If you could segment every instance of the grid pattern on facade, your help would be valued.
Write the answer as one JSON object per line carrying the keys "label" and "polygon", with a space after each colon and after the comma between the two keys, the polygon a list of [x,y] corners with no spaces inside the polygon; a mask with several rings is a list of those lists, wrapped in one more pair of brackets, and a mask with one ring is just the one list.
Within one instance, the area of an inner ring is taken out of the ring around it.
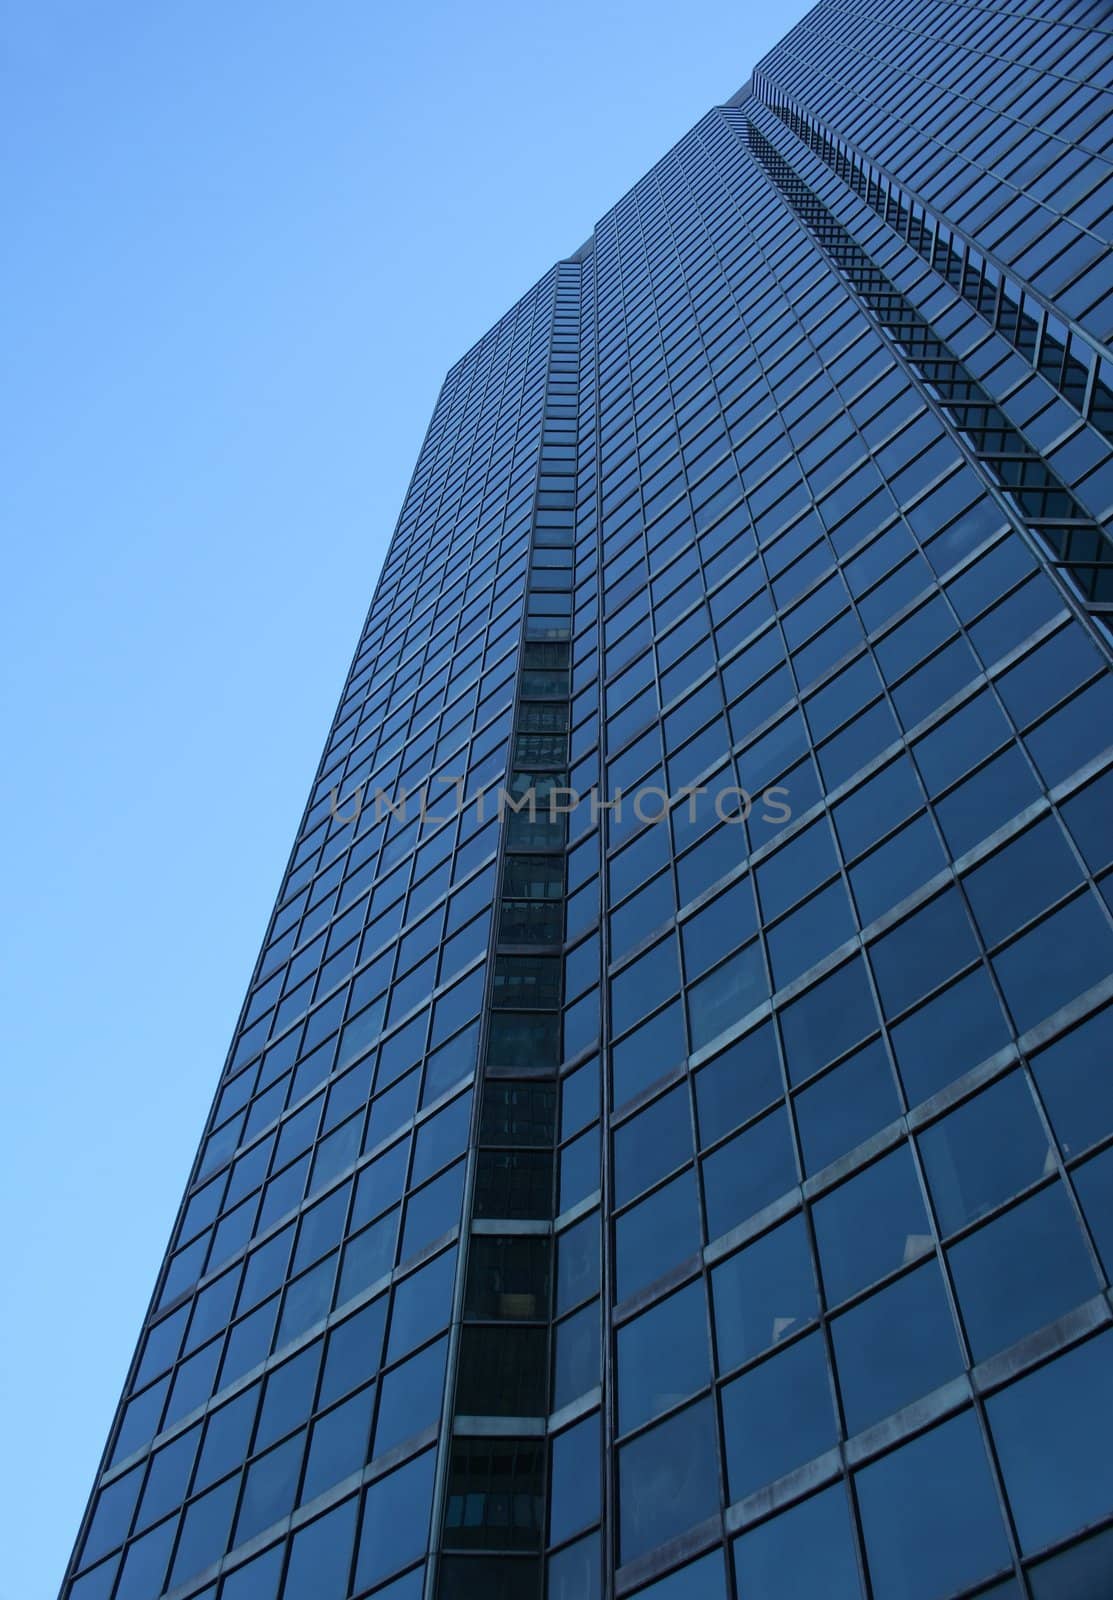
{"label": "grid pattern on facade", "polygon": [[1094,346],[1066,330],[1055,315],[975,248],[905,195],[893,182],[773,91],[769,94],[772,108],[787,128],[794,133],[935,269],[1084,417],[1108,440],[1113,437],[1113,374]]}
{"label": "grid pattern on facade", "polygon": [[[64,1591],[65,1600],[487,1600],[785,1600],[789,1595],[1054,1597],[1107,1582],[1113,1562],[1113,1480],[1106,1443],[1113,1400],[1113,1106],[1107,1070],[1113,1027],[1113,676],[1099,608],[1102,539],[1103,300],[1109,35],[1099,6],[821,3],[756,72],[756,97],[708,114],[596,227],[590,249],[550,272],[446,378],[308,803]],[[1073,149],[1068,188],[1004,183],[1034,162],[1038,106],[1050,166]],[[551,789],[585,797],[549,819]]]}
{"label": "grid pattern on facade", "polygon": [[1106,0],[1015,0],[989,7],[958,0],[821,0],[760,65],[761,74],[903,185],[942,218],[960,229],[1099,342],[1108,342],[1111,332],[1106,260],[1113,195],[1113,114],[1109,92],[1113,78],[1113,29]]}
{"label": "grid pattern on facade", "polygon": [[1073,495],[967,365],[900,288],[891,272],[883,271],[767,139],[752,119],[746,118],[745,138],[872,316],[891,337],[955,427],[970,444],[996,484],[1014,503],[1026,526],[1039,535],[1055,561],[1086,602],[1108,603],[1113,565],[1113,548],[1100,522]]}

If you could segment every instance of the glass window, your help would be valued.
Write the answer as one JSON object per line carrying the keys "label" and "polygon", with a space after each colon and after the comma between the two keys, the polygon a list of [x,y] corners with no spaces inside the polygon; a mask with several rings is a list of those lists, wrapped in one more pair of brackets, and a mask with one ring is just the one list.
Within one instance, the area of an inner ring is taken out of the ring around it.
{"label": "glass window", "polygon": [[558,1212],[564,1212],[598,1190],[600,1185],[601,1138],[599,1126],[594,1125],[561,1149]]}
{"label": "glass window", "polygon": [[726,1385],[721,1392],[730,1499],[738,1500],[824,1452],[836,1443],[839,1432],[823,1340],[819,1333],[813,1333]]}
{"label": "glass window", "polygon": [[[201,1431],[198,1424],[153,1455],[136,1522],[137,1528],[145,1528],[179,1506],[185,1498]],[[88,1548],[84,1560],[122,1541],[137,1482],[137,1472],[128,1475],[104,1491],[98,1505],[98,1519],[114,1492],[123,1495],[127,1505],[123,1530],[108,1543],[101,1543],[99,1549]]]}
{"label": "glass window", "polygon": [[471,1415],[538,1416],[548,1413],[548,1329],[508,1324],[495,1327],[466,1327],[462,1330],[456,1396],[456,1413]]}
{"label": "glass window", "polygon": [[900,734],[894,713],[887,701],[878,701],[857,716],[819,748],[818,754],[827,788],[831,790],[840,785],[888,746]]}
{"label": "glass window", "polygon": [[980,1430],[972,1411],[951,1419],[861,1470],[855,1478],[873,1592],[880,1596],[900,1596],[902,1600],[939,1600],[1011,1565],[1008,1544]]}
{"label": "glass window", "polygon": [[905,1143],[815,1202],[812,1214],[828,1301],[834,1304],[922,1253],[931,1246],[930,1228],[909,1147]]}
{"label": "glass window", "polygon": [[[1107,1517],[1113,1497],[1113,1455],[1108,1448],[1109,1418],[1113,1411],[1113,1335],[1102,1333],[1026,1376],[987,1400],[987,1414],[1023,1551],[1027,1555],[1091,1522]],[[1049,1461],[1056,1463],[1054,1472],[1047,1471]]]}
{"label": "glass window", "polygon": [[548,1600],[601,1600],[600,1580],[600,1542],[598,1533],[594,1533],[570,1545],[548,1559],[547,1590]]}
{"label": "glass window", "polygon": [[242,1543],[289,1513],[294,1507],[304,1451],[306,1434],[304,1429],[275,1448],[256,1458],[248,1468],[245,1476],[244,1491],[236,1526],[235,1543]]}
{"label": "glass window", "polygon": [[653,930],[672,916],[677,908],[671,871],[659,875],[627,900],[620,909],[611,915],[610,920],[612,958],[617,959],[635,946],[645,935],[648,930]]}
{"label": "glass window", "polygon": [[855,958],[826,977],[778,1013],[790,1083],[799,1084],[864,1038],[878,1027],[878,1019],[864,965],[860,958]]}
{"label": "glass window", "polygon": [[1065,841],[1062,830],[1053,817],[1045,817],[969,873],[963,881],[978,926],[988,946],[996,944],[1075,886],[1081,880],[1081,870]]}
{"label": "glass window", "polygon": [[449,1321],[457,1252],[453,1249],[445,1252],[401,1282],[395,1291],[386,1359],[393,1360],[420,1344]]}
{"label": "glass window", "polygon": [[763,920],[767,923],[779,916],[806,895],[813,893],[816,886],[837,871],[838,862],[828,823],[820,818],[756,868],[758,891],[762,906]]}
{"label": "glass window", "polygon": [[698,1250],[700,1246],[699,1216],[694,1172],[689,1169],[670,1181],[661,1189],[620,1216],[615,1223],[616,1243],[616,1295],[620,1302]]}
{"label": "glass window", "polygon": [[976,695],[912,746],[915,759],[930,794],[936,795],[949,786],[992,751],[1000,747],[1012,734],[1008,721],[991,693],[984,691]]}
{"label": "glass window", "polygon": [[1068,1157],[1076,1154],[1113,1130],[1113,1075],[1107,1068],[1113,1049],[1113,1008],[1107,1008],[1088,1019],[1032,1058],[1032,1068],[1057,1139]]}
{"label": "glass window", "polygon": [[739,1594],[747,1600],[798,1600],[804,1596],[822,1596],[824,1600],[860,1600],[862,1591],[846,1490],[837,1484],[752,1529],[734,1542],[733,1553]]}
{"label": "glass window", "polygon": [[718,1512],[720,1501],[714,1420],[711,1401],[706,1398],[639,1436],[619,1451],[619,1561],[626,1563]]}
{"label": "glass window", "polygon": [[774,988],[779,989],[794,981],[852,935],[856,927],[846,888],[840,879],[810,897],[768,933],[767,937]]}
{"label": "glass window", "polygon": [[1100,666],[1100,658],[1079,624],[1072,621],[997,679],[997,689],[1007,708],[1020,726],[1024,726],[1056,703],[1068,689],[1081,683]]}
{"label": "glass window", "polygon": [[456,1225],[459,1219],[465,1164],[462,1160],[409,1197],[406,1209],[406,1220],[403,1234],[402,1259],[412,1256]]}
{"label": "glass window", "polygon": [[707,906],[683,923],[681,934],[686,973],[690,981],[709,969],[725,954],[752,937],[756,930],[756,917],[751,879],[747,877],[734,884]]}
{"label": "glass window", "polygon": [[648,1022],[638,1027],[612,1048],[613,1104],[617,1108],[646,1088],[685,1058],[686,1042],[682,1009],[679,1001],[673,1001]]}
{"label": "glass window", "polygon": [[1102,979],[1113,966],[1113,936],[1107,916],[1088,892],[1052,914],[993,958],[993,966],[1019,1031],[1025,1031]]}
{"label": "glass window", "polygon": [[691,986],[688,991],[689,1020],[692,1050],[702,1049],[727,1029],[744,1018],[768,997],[769,990],[760,942],[755,940]]}
{"label": "glass window", "polygon": [[560,1094],[560,1114],[561,1136],[565,1138],[585,1126],[599,1115],[599,1096],[600,1074],[599,1059],[595,1058],[561,1079]]}
{"label": "glass window", "polygon": [[1040,795],[1040,789],[1028,763],[1015,746],[1009,746],[937,803],[936,814],[952,855],[958,857],[1022,810]]}
{"label": "glass window", "polygon": [[367,1489],[361,1522],[355,1586],[360,1589],[378,1581],[424,1554],[427,1545],[434,1465],[434,1452],[428,1451],[374,1482]]}
{"label": "glass window", "polygon": [[582,1301],[585,1297],[598,1292],[600,1277],[600,1233],[599,1214],[595,1212],[557,1234],[556,1245],[557,1255],[556,1310],[559,1314]]}
{"label": "glass window", "polygon": [[935,987],[977,954],[977,944],[957,890],[949,889],[916,911],[894,929],[871,945],[870,954],[886,1016],[893,1016]]}
{"label": "glass window", "polygon": [[[95,1568],[88,1570],[81,1576],[73,1580],[67,1593],[70,1600],[109,1600],[119,1564],[119,1557],[116,1555]],[[212,1600],[212,1596],[215,1591],[211,1591],[204,1600]]]}
{"label": "glass window", "polygon": [[677,1086],[614,1132],[615,1203],[621,1205],[692,1156],[692,1139],[687,1083]]}
{"label": "glass window", "polygon": [[902,1020],[890,1031],[894,1052],[910,1105],[917,1105],[1007,1044],[1011,1035],[992,983],[984,967],[978,967]]}
{"label": "glass window", "polygon": [[709,1553],[637,1592],[636,1600],[726,1600],[727,1592],[722,1553],[716,1550]]}
{"label": "glass window", "polygon": [[555,1437],[552,1441],[550,1495],[550,1543],[559,1543],[574,1533],[598,1520],[600,1513],[600,1419],[597,1412]]}
{"label": "glass window", "polygon": [[547,1237],[475,1235],[469,1249],[464,1315],[469,1318],[513,1321],[543,1319],[548,1316],[550,1273],[551,1243]]}
{"label": "glass window", "polygon": [[702,1166],[708,1240],[714,1239],[755,1213],[795,1185],[797,1174],[790,1124],[786,1108],[781,1105],[704,1158]]}
{"label": "glass window", "polygon": [[[102,1489],[97,1498],[96,1507],[82,1550],[82,1564],[87,1564],[122,1543],[128,1532],[143,1474],[142,1464]],[[169,1453],[163,1449],[152,1458],[152,1480],[156,1475],[160,1459]]]}
{"label": "glass window", "polygon": [[[286,1546],[280,1542],[255,1559],[237,1568],[225,1577],[221,1591],[221,1600],[276,1600],[278,1592]],[[207,1591],[199,1600],[209,1600],[209,1595],[215,1591]]]}
{"label": "glass window", "polygon": [[705,1147],[770,1105],[784,1094],[775,1036],[771,1023],[767,1022],[736,1041],[706,1064],[694,1075],[700,1146]]}
{"label": "glass window", "polygon": [[300,1502],[305,1503],[364,1465],[367,1459],[371,1417],[375,1393],[374,1385],[369,1385],[315,1421],[313,1428]]}
{"label": "glass window", "polygon": [[178,1518],[169,1519],[135,1541],[129,1546],[120,1570],[120,1577],[115,1593],[115,1600],[147,1600],[148,1596],[161,1594],[169,1556],[178,1525]]}
{"label": "glass window", "polygon": [[1022,1073],[1013,1073],[989,1087],[924,1132],[918,1140],[942,1233],[947,1234],[973,1221],[1049,1171],[1050,1148],[1025,1079]]}
{"label": "glass window", "polygon": [[551,1408],[556,1410],[585,1394],[600,1383],[600,1309],[597,1298],[556,1325]]}
{"label": "glass window", "polygon": [[901,756],[855,790],[834,808],[835,826],[846,857],[852,859],[862,853],[899,822],[912,815],[923,806],[923,796],[909,757]]}
{"label": "glass window", "polygon": [[466,1148],[471,1115],[472,1095],[468,1091],[420,1126],[415,1137],[413,1166],[410,1179],[413,1184],[421,1182]]}
{"label": "glass window", "polygon": [[209,1415],[194,1484],[194,1490],[206,1487],[243,1462],[247,1455],[259,1397],[259,1385],[255,1384]]}
{"label": "glass window", "polygon": [[254,1444],[254,1449],[260,1449],[271,1443],[305,1420],[311,1411],[322,1349],[320,1340],[314,1343],[274,1370],[268,1376]]}
{"label": "glass window", "polygon": [[325,1405],[361,1384],[378,1369],[387,1301],[383,1295],[333,1328],[329,1336],[318,1404]]}
{"label": "glass window", "polygon": [[821,1169],[858,1145],[900,1114],[902,1108],[884,1045],[876,1039],[797,1094],[794,1101],[806,1172],[811,1173]]}
{"label": "glass window", "polygon": [[710,1357],[705,1299],[701,1280],[672,1295],[617,1331],[618,1427],[625,1433],[704,1387],[710,1379]]}
{"label": "glass window", "polygon": [[1113,861],[1113,835],[1108,825],[1108,818],[1113,809],[1113,769],[1109,769],[1095,781],[1063,803],[1059,811],[1091,871],[1096,873]]}
{"label": "glass window", "polygon": [[807,1231],[801,1214],[775,1228],[715,1268],[712,1274],[712,1290],[720,1370],[728,1370],[794,1333],[818,1314],[819,1302]]}
{"label": "glass window", "polygon": [[981,1360],[1053,1320],[1098,1291],[1097,1278],[1067,1195],[1057,1182],[961,1240],[947,1252],[974,1359]]}
{"label": "glass window", "polygon": [[611,979],[611,1004],[613,1029],[616,1034],[622,1032],[639,1020],[647,1011],[679,989],[679,977],[675,939],[670,936]]}
{"label": "glass window", "polygon": [[930,1260],[835,1319],[831,1328],[848,1432],[859,1432],[950,1380],[962,1370],[963,1363],[938,1263]]}
{"label": "glass window", "polygon": [[[542,1542],[545,1504],[543,1495],[545,1445],[537,1440],[472,1438],[456,1437],[450,1457],[444,1528],[444,1545],[450,1549],[536,1550]],[[429,1501],[427,1492],[424,1498],[424,1517],[427,1522]],[[390,1527],[390,1518],[383,1518],[384,1529]],[[426,1456],[431,1473],[431,1458]]]}
{"label": "glass window", "polygon": [[378,1457],[439,1419],[448,1342],[441,1338],[385,1375],[380,1384],[380,1398],[372,1453]]}
{"label": "glass window", "polygon": [[925,816],[919,816],[849,870],[849,875],[861,923],[865,925],[884,914],[929,880],[946,862],[932,822]]}
{"label": "glass window", "polygon": [[[1063,1600],[1064,1596],[1098,1595],[1109,1590],[1113,1574],[1113,1529],[1100,1533],[1035,1566],[1028,1575],[1034,1600]],[[1007,1592],[1002,1589],[1002,1600],[1012,1600],[1020,1593],[1016,1589]],[[997,1591],[993,1590],[991,1600],[997,1600]],[[78,1600],[75,1590],[74,1600]]]}
{"label": "glass window", "polygon": [[239,1487],[238,1476],[225,1481],[193,1501],[184,1514],[170,1579],[173,1586],[200,1572],[221,1556],[227,1548]]}

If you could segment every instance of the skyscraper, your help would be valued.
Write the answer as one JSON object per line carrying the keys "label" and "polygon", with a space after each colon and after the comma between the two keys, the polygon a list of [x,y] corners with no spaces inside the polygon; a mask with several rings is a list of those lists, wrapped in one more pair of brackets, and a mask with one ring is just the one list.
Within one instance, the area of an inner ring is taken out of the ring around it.
{"label": "skyscraper", "polygon": [[1113,1593],[1113,916],[1113,565],[1107,528],[1113,503],[1113,23],[1105,0],[821,0],[728,103],[713,110],[447,374],[291,854],[63,1592],[67,1600],[463,1600],[769,1600]]}

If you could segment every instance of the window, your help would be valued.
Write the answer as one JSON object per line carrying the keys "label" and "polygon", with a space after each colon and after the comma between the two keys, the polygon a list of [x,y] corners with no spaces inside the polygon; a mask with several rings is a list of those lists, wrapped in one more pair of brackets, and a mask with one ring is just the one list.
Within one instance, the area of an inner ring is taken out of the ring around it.
{"label": "window", "polygon": [[925,1251],[931,1244],[930,1228],[908,1145],[902,1145],[815,1202],[813,1217],[823,1277],[829,1303],[836,1303]]}
{"label": "window", "polygon": [[779,1017],[790,1081],[797,1085],[864,1038],[879,1025],[863,962],[856,958],[838,969],[780,1011]]}
{"label": "window", "polygon": [[1084,893],[1003,949],[992,961],[1007,1002],[1019,1031],[1025,1031],[1099,981],[1113,966],[1113,936],[1108,917],[1090,893]]}
{"label": "window", "polygon": [[719,1505],[716,1438],[711,1400],[703,1400],[654,1427],[618,1451],[619,1502],[619,1561],[626,1563],[717,1512]]}
{"label": "window", "polygon": [[963,1363],[939,1268],[932,1260],[879,1291],[834,1320],[831,1331],[848,1432],[857,1433],[948,1381],[962,1370]]}
{"label": "window", "polygon": [[876,1595],[901,1595],[906,1600],[938,1600],[1012,1565],[983,1442],[973,1413],[965,1411],[859,1471],[856,1481],[869,1572]]}
{"label": "window", "polygon": [[804,1501],[742,1535],[732,1546],[739,1594],[750,1600],[793,1600],[794,1596],[822,1595],[824,1600],[860,1600],[862,1593],[846,1491],[840,1483]]}
{"label": "window", "polygon": [[1081,871],[1067,845],[1062,831],[1053,818],[1045,817],[967,875],[963,884],[986,945],[994,946],[1080,882]]}
{"label": "window", "polygon": [[617,1331],[618,1426],[625,1433],[706,1386],[710,1377],[710,1354],[707,1333],[707,1316],[702,1283],[696,1282],[677,1292]]}
{"label": "window", "polygon": [[[444,1530],[444,1546],[449,1549],[537,1550],[542,1543],[544,1514],[544,1445],[534,1440],[457,1437],[453,1444],[450,1460]],[[413,1527],[413,1544],[422,1549],[428,1519],[429,1491],[425,1486],[426,1477],[431,1488],[433,1458],[430,1452],[419,1460],[427,1464],[421,1476],[420,1537],[413,1513],[405,1509],[405,1482],[376,1513],[376,1539],[367,1540],[371,1554],[379,1543],[379,1564],[396,1550],[392,1512],[396,1501],[402,1527]],[[379,1575],[377,1571],[364,1576],[361,1569],[361,1584]]]}
{"label": "window", "polygon": [[621,1033],[679,988],[679,977],[674,937],[670,936],[634,962],[611,980],[612,1025],[616,1033]]}
{"label": "window", "polygon": [[1015,1072],[968,1101],[920,1135],[919,1144],[942,1234],[950,1233],[981,1216],[1025,1186],[1038,1180],[1049,1170],[1049,1147],[1023,1074]]}
{"label": "window", "polygon": [[705,1147],[770,1105],[784,1094],[774,1029],[768,1022],[739,1039],[707,1063],[694,1075],[700,1146]]}
{"label": "window", "polygon": [[835,1445],[839,1432],[822,1336],[814,1332],[726,1385],[721,1392],[730,1500],[739,1500]]}
{"label": "window", "polygon": [[[1023,1551],[1027,1555],[1091,1522],[1106,1517],[1113,1494],[1113,1462],[1108,1447],[1108,1421],[1113,1405],[1113,1337],[1106,1332],[1059,1357],[988,1399],[987,1414]],[[1056,1462],[1055,1473],[1045,1471],[1048,1461]]]}
{"label": "window", "polygon": [[993,986],[985,969],[979,967],[907,1016],[891,1030],[894,1053],[910,1105],[916,1105],[994,1053],[1009,1041],[1010,1032]]}
{"label": "window", "polygon": [[925,994],[977,954],[977,945],[957,891],[949,889],[917,910],[896,928],[875,942],[869,951],[886,1015],[894,1015]]}
{"label": "window", "polygon": [[690,1169],[673,1179],[662,1188],[621,1215],[615,1223],[616,1243],[616,1298],[622,1301],[699,1249],[700,1235],[694,1172]]}
{"label": "window", "polygon": [[427,1541],[434,1468],[434,1452],[427,1451],[394,1472],[373,1482],[366,1492],[361,1521],[355,1579],[356,1587],[361,1589],[404,1567],[424,1553]]}
{"label": "window", "polygon": [[900,1114],[901,1105],[885,1048],[881,1042],[875,1039],[797,1094],[794,1103],[806,1171],[811,1174],[836,1160]]}
{"label": "window", "polygon": [[1107,1069],[1113,1035],[1113,1008],[1107,1008],[1088,1019],[1031,1058],[1033,1071],[1056,1136],[1066,1155],[1074,1156],[1113,1130],[1113,1076]]}
{"label": "window", "polygon": [[1097,1278],[1064,1188],[1056,1182],[950,1247],[949,1261],[974,1360],[981,1360],[1046,1324],[1097,1292]]}
{"label": "window", "polygon": [[549,1541],[558,1544],[574,1533],[598,1520],[600,1513],[600,1418],[597,1412],[554,1438],[551,1446],[550,1518]]}
{"label": "window", "polygon": [[720,1370],[729,1370],[800,1330],[818,1314],[819,1302],[811,1253],[803,1217],[798,1214],[715,1267],[711,1277]]}
{"label": "window", "polygon": [[685,1083],[673,1089],[616,1130],[614,1135],[615,1183],[615,1201],[619,1206],[692,1157],[692,1138],[688,1091]]}
{"label": "window", "polygon": [[714,1239],[755,1213],[792,1187],[798,1181],[788,1113],[782,1105],[742,1131],[703,1160],[702,1168],[708,1239]]}

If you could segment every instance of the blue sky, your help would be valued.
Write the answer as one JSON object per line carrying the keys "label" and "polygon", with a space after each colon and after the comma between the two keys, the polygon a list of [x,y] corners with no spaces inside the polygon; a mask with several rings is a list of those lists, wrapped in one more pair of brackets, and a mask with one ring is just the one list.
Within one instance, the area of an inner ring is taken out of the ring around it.
{"label": "blue sky", "polygon": [[0,1172],[4,1227],[0,1384],[7,1445],[0,1468],[0,1600],[54,1599],[294,830],[437,389],[446,368],[710,106],[740,87],[754,62],[807,9],[697,0],[525,7],[502,0],[388,6],[347,0],[316,7],[281,0],[152,5],[111,0],[4,0],[0,95],[6,248],[0,266],[4,310],[3,654],[6,745],[2,1041],[7,1155]]}

